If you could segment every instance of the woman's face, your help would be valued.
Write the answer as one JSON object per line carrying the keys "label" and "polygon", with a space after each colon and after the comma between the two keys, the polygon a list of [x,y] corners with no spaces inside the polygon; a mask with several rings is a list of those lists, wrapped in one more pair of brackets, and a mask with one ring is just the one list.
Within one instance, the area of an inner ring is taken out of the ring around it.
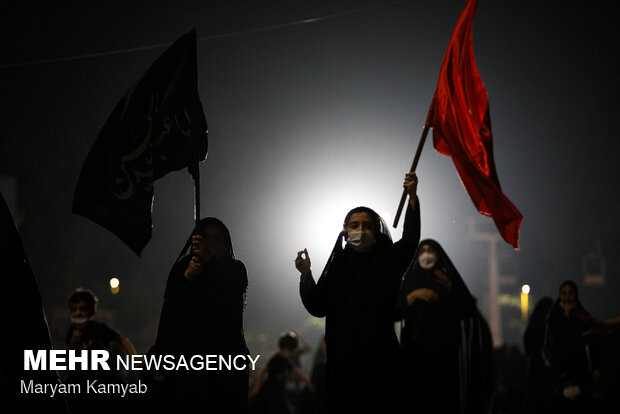
{"label": "woman's face", "polygon": [[570,285],[564,285],[560,290],[560,300],[565,307],[571,307],[576,304],[577,296],[575,289]]}
{"label": "woman's face", "polygon": [[425,244],[420,247],[418,254],[418,259],[420,266],[424,269],[430,270],[434,267],[437,262],[438,252],[430,246]]}
{"label": "woman's face", "polygon": [[375,234],[375,226],[370,215],[366,212],[358,212],[351,215],[347,224],[345,227],[347,234],[360,231]]}
{"label": "woman's face", "polygon": [[226,238],[224,234],[220,229],[220,228],[214,225],[207,225],[203,230],[203,236],[207,246],[214,256],[219,257],[223,257],[227,251]]}

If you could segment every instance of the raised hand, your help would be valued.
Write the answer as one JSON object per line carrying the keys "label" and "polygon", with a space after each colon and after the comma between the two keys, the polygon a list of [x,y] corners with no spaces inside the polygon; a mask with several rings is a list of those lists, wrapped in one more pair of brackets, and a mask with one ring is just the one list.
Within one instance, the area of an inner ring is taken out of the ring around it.
{"label": "raised hand", "polygon": [[296,258],[294,262],[297,269],[302,275],[306,275],[311,273],[311,262],[308,253],[307,249],[302,250],[304,251],[299,251]]}
{"label": "raised hand", "polygon": [[414,172],[410,172],[406,173],[405,178],[403,183],[403,187],[407,190],[407,192],[410,197],[410,198],[415,199],[417,192],[418,179],[416,173]]}
{"label": "raised hand", "polygon": [[200,235],[192,235],[192,251],[197,255],[205,262],[209,261],[213,255],[206,242],[204,238]]}
{"label": "raised hand", "polygon": [[195,256],[193,256],[184,274],[186,278],[191,280],[192,279],[196,276],[202,273],[203,267],[203,262],[199,257]]}

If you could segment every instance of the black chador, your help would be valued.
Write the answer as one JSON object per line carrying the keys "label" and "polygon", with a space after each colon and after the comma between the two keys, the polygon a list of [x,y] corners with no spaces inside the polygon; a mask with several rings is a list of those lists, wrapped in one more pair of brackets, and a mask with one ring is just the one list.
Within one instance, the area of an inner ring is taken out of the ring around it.
{"label": "black chador", "polygon": [[[189,280],[184,274],[190,267],[191,253],[189,249],[192,239],[189,240],[169,274],[155,348],[156,354],[184,355],[188,361],[193,355],[249,355],[243,332],[243,314],[248,283],[246,269],[242,262],[234,258],[229,232],[222,222],[214,218],[208,218],[201,221],[202,230],[214,228],[216,237],[223,237],[224,251],[202,263],[201,272]],[[181,404],[191,408],[193,404],[199,404],[207,412],[246,413],[247,401],[249,368],[241,371],[228,370],[209,371],[205,370],[174,371],[164,372],[164,386],[160,396],[164,402],[179,408]],[[208,235],[203,236],[209,244]]]}
{"label": "black chador", "polygon": [[479,413],[486,412],[493,382],[492,355],[492,341],[488,326],[476,308],[475,301],[458,272],[441,246],[433,240],[424,240],[420,244],[402,282],[398,304],[404,318],[404,325],[401,335],[401,343],[404,356],[404,382],[409,400],[405,405],[412,408],[405,412],[446,413]]}
{"label": "black chador", "polygon": [[363,251],[356,250],[350,241],[343,247],[346,232],[340,234],[326,266],[316,284],[311,274],[301,275],[300,290],[302,301],[308,312],[317,317],[326,317],[326,396],[329,412],[345,412],[366,413],[393,412],[397,405],[400,363],[398,343],[394,328],[394,322],[397,316],[396,303],[401,277],[411,260],[420,235],[419,203],[413,210],[408,203],[402,239],[393,244],[386,225],[375,212],[367,208],[358,208],[351,211],[367,213],[375,223],[375,244]]}

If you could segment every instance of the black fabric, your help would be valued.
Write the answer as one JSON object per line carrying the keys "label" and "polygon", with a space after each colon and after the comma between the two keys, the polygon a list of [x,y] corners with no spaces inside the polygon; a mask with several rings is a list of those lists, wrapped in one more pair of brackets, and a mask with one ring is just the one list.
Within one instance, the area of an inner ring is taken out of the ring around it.
{"label": "black fabric", "polygon": [[31,380],[36,383],[60,384],[56,371],[40,370],[24,370],[23,357],[24,350],[51,350],[51,342],[39,288],[28,259],[20,236],[4,197],[0,193],[0,269],[5,297],[0,303],[0,312],[4,334],[0,346],[0,353],[3,357],[0,361],[0,393],[6,407],[19,407],[19,413],[67,413],[64,395],[57,394],[52,398],[47,394],[22,394],[20,386],[23,379],[27,384]]}
{"label": "black fabric", "polygon": [[553,396],[553,384],[552,373],[549,367],[545,364],[542,354],[545,337],[545,329],[547,316],[555,301],[550,297],[543,297],[536,305],[530,317],[529,322],[524,334],[524,349],[527,360],[528,394],[528,399],[530,407],[533,413],[548,413],[551,409],[551,404]]}
{"label": "black fabric", "polygon": [[[401,284],[398,305],[404,318],[404,326],[401,333],[401,344],[404,354],[404,379],[411,403],[423,413],[478,413],[486,409],[490,396],[493,379],[491,334],[487,324],[476,308],[475,301],[458,272],[441,246],[433,240],[423,240],[419,246]],[[427,270],[420,267],[418,260],[420,248],[427,245],[437,251],[438,259],[433,269]],[[438,300],[433,303],[418,299],[410,306],[407,302],[407,295],[417,288],[428,288],[438,294]],[[433,272],[436,268],[444,273],[452,283],[450,290],[438,283]]]}
{"label": "black fabric", "polygon": [[300,291],[302,301],[307,310],[316,317],[326,317],[326,331],[325,335],[327,359],[326,368],[326,398],[329,412],[348,412],[365,413],[388,412],[397,405],[400,363],[398,342],[394,329],[394,322],[397,317],[395,306],[401,277],[411,259],[419,238],[420,230],[419,204],[413,211],[408,205],[402,239],[395,243],[386,237],[377,236],[377,243],[369,250],[360,254],[348,246],[343,249],[339,246],[340,237],[321,277],[316,284],[311,275],[301,276]]}
{"label": "black fabric", "polygon": [[253,409],[253,414],[292,414],[294,411],[292,402],[289,399],[287,391],[287,381],[292,378],[292,374],[294,366],[291,360],[279,354],[275,354],[269,361],[267,367],[267,378],[263,383],[259,392],[255,399]]}
{"label": "black fabric", "polygon": [[207,217],[200,220],[198,229],[195,228],[193,234],[187,240],[177,259],[178,262],[186,256],[190,256],[192,253],[191,247],[192,245],[192,236],[199,233],[201,229],[203,230],[208,226],[215,226],[223,233],[226,247],[226,254],[228,258],[235,259],[233,246],[232,241],[229,230],[222,221],[214,217]]}
{"label": "black fabric", "polygon": [[192,175],[197,174],[198,161],[205,159],[208,147],[207,126],[197,88],[196,31],[192,30],[180,38],[161,55],[126,93],[118,103],[101,130],[82,167],[76,187],[73,204],[74,213],[88,218],[112,232],[139,255],[152,236],[152,222],[153,187],[154,181],[171,172],[187,167]]}
{"label": "black fabric", "polygon": [[[83,392],[66,395],[70,411],[75,414],[84,413],[108,413],[112,412],[125,413],[129,408],[129,398],[119,398],[102,394],[95,394],[87,393],[88,381],[95,381],[99,384],[119,384],[127,382],[122,378],[123,372],[116,369],[116,356],[122,351],[120,334],[106,325],[93,320],[91,320],[81,327],[71,326],[66,337],[67,348],[78,352],[82,350],[105,350],[111,353],[108,363],[111,370],[103,370],[77,369],[73,371],[65,371],[63,382],[70,384],[78,384]],[[80,329],[80,340],[70,345],[71,336],[76,329]]]}
{"label": "black fabric", "polygon": [[291,376],[294,368],[293,364],[290,359],[284,357],[279,354],[275,354],[268,362],[268,380],[274,381],[278,384],[283,388],[285,387],[287,379]]}
{"label": "black fabric", "polygon": [[[248,282],[246,270],[243,263],[228,256],[221,258],[213,258],[204,264],[203,273],[189,281],[183,276],[190,260],[190,256],[183,256],[173,267],[169,275],[154,353],[163,355],[167,354],[191,356],[196,355],[249,355],[243,332],[243,313]],[[249,368],[243,371],[166,371],[162,396],[157,396],[166,407],[177,410],[181,407],[192,408],[196,403],[203,407],[205,413],[244,413],[247,406]]]}
{"label": "black fabric", "polygon": [[[561,410],[569,412],[587,412],[588,408],[592,403],[592,394],[593,388],[592,375],[593,371],[600,368],[600,347],[599,338],[594,335],[584,336],[583,333],[591,329],[592,318],[578,299],[567,316],[563,305],[558,297],[549,313],[546,323],[545,341],[543,347],[543,356],[547,365],[551,368],[555,395],[553,403],[555,410]],[[570,401],[562,396],[563,388],[571,385],[578,385],[581,391],[581,397],[574,401]],[[577,289],[574,283],[570,282],[574,288],[577,295]]]}
{"label": "black fabric", "polygon": [[76,326],[72,325],[69,330],[65,342],[68,347],[74,330],[79,329],[81,332],[80,340],[68,348],[71,349],[79,350],[102,349],[109,350],[113,341],[119,343],[121,340],[119,333],[113,330],[106,325],[93,320],[90,320],[82,327],[77,328]]}

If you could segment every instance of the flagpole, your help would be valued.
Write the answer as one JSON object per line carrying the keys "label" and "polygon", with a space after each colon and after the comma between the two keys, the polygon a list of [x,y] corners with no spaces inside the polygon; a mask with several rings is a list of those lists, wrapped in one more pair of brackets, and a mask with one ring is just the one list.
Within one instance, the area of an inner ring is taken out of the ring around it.
{"label": "flagpole", "polygon": [[193,59],[192,73],[194,80],[196,91],[198,105],[194,104],[191,111],[192,135],[192,171],[190,171],[194,182],[194,208],[195,234],[201,234],[200,223],[201,218],[200,209],[200,173],[199,169],[200,161],[200,155],[199,141],[202,137],[202,134],[208,132],[200,130],[198,126],[199,110],[202,111],[198,95],[197,84],[198,71],[197,67],[196,44],[196,35],[195,28],[193,28],[193,44],[194,42],[192,61]]}
{"label": "flagpole", "polygon": [[[199,229],[200,217],[200,179],[198,171],[194,180],[194,214],[195,226],[197,230]],[[196,162],[196,170],[198,166]]]}
{"label": "flagpole", "polygon": [[194,182],[194,212],[195,230],[195,234],[200,234],[200,184],[199,159],[199,154],[198,143],[200,131],[198,129],[196,120],[198,119],[197,109],[194,107],[193,111],[192,128],[192,160],[193,170],[191,174]]}
{"label": "flagpole", "polygon": [[[420,139],[410,170],[410,172],[415,172],[416,168],[420,158],[423,147],[427,137],[430,127],[427,123],[425,126]],[[405,204],[407,195],[407,190],[408,189],[404,188],[402,194],[398,209],[394,220],[393,227],[396,228],[400,219],[401,214]]]}

